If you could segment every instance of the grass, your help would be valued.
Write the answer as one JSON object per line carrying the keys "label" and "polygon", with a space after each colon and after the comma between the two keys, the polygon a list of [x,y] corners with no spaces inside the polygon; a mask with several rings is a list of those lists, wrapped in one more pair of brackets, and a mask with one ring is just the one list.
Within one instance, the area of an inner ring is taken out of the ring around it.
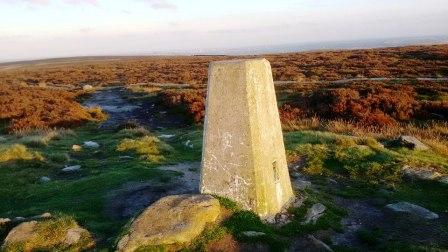
{"label": "grass", "polygon": [[[130,181],[169,180],[168,176],[173,176],[154,168],[156,164],[138,158],[126,160],[119,159],[120,154],[116,149],[120,142],[129,137],[129,133],[110,130],[98,130],[95,124],[90,124],[73,130],[77,134],[70,134],[49,141],[47,146],[25,148],[31,153],[37,151],[42,154],[44,160],[30,159],[4,163],[0,163],[0,176],[2,180],[2,187],[0,187],[0,216],[12,218],[18,216],[31,216],[45,212],[60,213],[72,216],[96,236],[100,242],[99,247],[110,246],[110,237],[116,237],[121,227],[127,220],[118,220],[111,219],[104,214],[105,203],[105,195],[109,192],[118,188],[123,184]],[[195,145],[194,149],[186,148],[183,143],[187,137],[196,143],[192,136],[199,136],[196,130],[189,129],[185,132],[181,131],[174,132],[179,136],[170,143],[177,148],[165,156],[167,161],[161,161],[163,163],[199,161],[201,145]],[[71,147],[75,144],[81,144],[85,141],[94,141],[99,143],[101,147],[96,150],[83,149],[80,153],[72,151]],[[68,176],[61,173],[61,169],[67,164],[74,165],[82,165],[80,173]],[[21,138],[12,135],[1,145],[12,145]],[[41,176],[49,176],[53,181],[43,184],[40,181]]]}
{"label": "grass", "polygon": [[43,158],[40,153],[36,152],[29,151],[27,147],[23,145],[19,144],[14,144],[9,146],[7,145],[0,145],[0,163],[3,163],[12,161],[23,160],[32,160],[34,159],[39,160],[43,160]]}
{"label": "grass", "polygon": [[157,137],[151,136],[145,136],[138,139],[125,139],[120,142],[117,147],[117,151],[124,152],[132,150],[133,151],[140,155],[140,157],[150,162],[156,163],[160,163],[160,162],[165,160],[164,154],[170,150],[170,146],[167,145],[161,141]]}
{"label": "grass", "polygon": [[[114,220],[105,215],[106,200],[105,195],[130,181],[169,181],[171,174],[156,169],[157,165],[172,164],[183,162],[196,162],[200,160],[202,148],[202,128],[186,128],[179,130],[170,130],[148,131],[144,129],[106,130],[98,130],[95,124],[88,124],[68,134],[61,134],[52,138],[44,145],[21,146],[29,153],[40,153],[43,159],[29,158],[8,162],[0,162],[0,176],[4,184],[0,189],[0,216],[12,218],[16,216],[33,216],[44,212],[59,213],[71,216],[98,238],[98,248],[111,248],[123,225],[130,220]],[[415,160],[434,166],[446,164],[445,157],[431,151],[418,152],[397,148],[385,149],[375,139],[349,136],[327,132],[313,131],[285,132],[285,142],[290,160],[305,154],[316,161],[310,163],[319,167],[323,172],[315,173],[310,177],[317,186],[329,176],[348,186],[343,186],[337,190],[324,186],[319,187],[320,192],[307,191],[308,199],[300,209],[289,209],[294,216],[292,222],[281,228],[267,225],[252,212],[244,211],[228,199],[218,198],[223,206],[234,214],[220,226],[207,229],[192,246],[192,249],[200,250],[213,240],[219,239],[224,234],[230,234],[241,242],[258,243],[266,243],[274,250],[281,250],[287,248],[292,237],[300,236],[331,228],[337,231],[341,229],[340,220],[347,213],[334,204],[332,198],[338,196],[357,198],[383,198],[386,204],[405,200],[422,206],[439,213],[444,213],[448,208],[446,201],[448,191],[446,186],[432,182],[411,182],[379,179],[395,170],[398,166],[388,167],[391,162],[405,163]],[[308,208],[317,201],[328,207],[325,215],[314,225],[301,225]],[[136,157],[153,153],[156,145],[164,159],[155,163],[150,160],[137,158],[123,160],[118,157],[125,154]],[[100,149],[84,149],[78,152],[73,151],[71,146],[85,141],[94,141],[100,144]],[[60,172],[64,165],[82,165],[80,173],[67,176]],[[12,146],[24,136],[8,135],[1,146]],[[260,238],[248,238],[243,235],[243,231],[258,231],[267,234]],[[155,137],[162,134],[176,135],[164,143]],[[390,188],[391,193],[386,195],[379,193],[379,188]],[[52,180],[48,183],[40,183],[41,176],[49,176]],[[123,143],[124,152],[116,150]],[[165,151],[165,147],[158,145],[169,145],[169,151]],[[379,164],[381,169],[376,169],[375,164]],[[191,145],[186,145],[187,140]]]}

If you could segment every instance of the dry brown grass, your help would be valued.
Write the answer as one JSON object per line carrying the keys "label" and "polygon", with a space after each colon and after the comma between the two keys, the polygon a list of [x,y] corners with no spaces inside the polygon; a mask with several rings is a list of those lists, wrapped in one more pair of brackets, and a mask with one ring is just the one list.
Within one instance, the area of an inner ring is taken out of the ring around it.
{"label": "dry brown grass", "polygon": [[[435,77],[448,75],[448,45],[436,45],[432,46],[415,46],[381,49],[336,51],[311,52],[265,55],[255,56],[267,58],[272,64],[274,79],[278,81],[289,81],[310,82],[318,80],[334,80],[358,77],[366,77],[370,78],[381,77],[404,77],[408,78],[421,77]],[[205,84],[207,80],[208,65],[212,61],[240,58],[248,58],[248,56],[231,57],[227,56],[181,56],[163,57],[154,56],[150,57],[123,57],[116,60],[99,59],[88,61],[88,60],[62,64],[57,62],[26,67],[4,71],[0,71],[0,82],[18,85],[26,83],[30,85],[37,85],[44,82],[48,86],[56,85],[79,86],[84,84],[99,85],[106,85],[120,83],[130,84],[145,83],[174,83]]]}
{"label": "dry brown grass", "polygon": [[28,131],[37,129],[64,128],[79,125],[86,122],[104,120],[106,116],[99,108],[86,109],[79,104],[76,100],[76,94],[66,91],[25,87],[15,87],[3,84],[0,88],[0,120],[8,122],[7,130],[10,132]]}

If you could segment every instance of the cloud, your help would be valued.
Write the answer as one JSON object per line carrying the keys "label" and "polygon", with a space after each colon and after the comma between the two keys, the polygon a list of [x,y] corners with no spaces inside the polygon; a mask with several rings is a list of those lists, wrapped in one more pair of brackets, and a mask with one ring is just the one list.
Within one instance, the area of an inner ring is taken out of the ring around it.
{"label": "cloud", "polygon": [[87,3],[86,4],[96,5],[95,6],[99,5],[98,0],[64,0],[65,3],[76,5]]}
{"label": "cloud", "polygon": [[[0,3],[4,2],[12,4],[19,3],[23,3],[31,7],[41,6],[45,6],[49,5],[55,1],[53,0],[5,0],[0,0]],[[59,0],[62,2],[67,4],[76,5],[85,4],[89,4],[97,6],[99,4],[98,0]]]}
{"label": "cloud", "polygon": [[147,3],[154,9],[169,9],[173,10],[177,9],[177,6],[171,3],[166,0],[141,0]]}

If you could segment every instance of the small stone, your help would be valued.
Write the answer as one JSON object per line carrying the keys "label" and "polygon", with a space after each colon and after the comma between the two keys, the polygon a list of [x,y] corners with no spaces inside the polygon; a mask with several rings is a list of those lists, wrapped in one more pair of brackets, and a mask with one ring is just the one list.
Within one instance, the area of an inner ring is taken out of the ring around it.
{"label": "small stone", "polygon": [[297,196],[295,200],[292,205],[293,208],[300,208],[303,204],[306,199],[306,196]]}
{"label": "small stone", "polygon": [[444,184],[448,184],[448,176],[443,176],[445,177],[441,177],[439,180],[439,182],[443,183]]}
{"label": "small stone", "polygon": [[82,87],[84,91],[92,91],[94,89],[92,85],[85,85]]}
{"label": "small stone", "polygon": [[19,216],[20,217],[16,217],[12,220],[15,222],[18,222],[26,220],[26,218]]}
{"label": "small stone", "polygon": [[293,172],[290,174],[291,178],[295,179],[299,179],[301,176],[301,174],[297,172]]}
{"label": "small stone", "polygon": [[298,179],[293,182],[293,185],[295,189],[302,190],[302,191],[307,189],[311,187],[312,185],[313,184],[309,181],[303,180]]}
{"label": "small stone", "polygon": [[244,231],[242,234],[245,236],[250,238],[259,237],[265,236],[266,234],[262,232],[252,231]]}
{"label": "small stone", "polygon": [[40,181],[43,183],[47,183],[51,181],[51,178],[44,176],[40,178]]}
{"label": "small stone", "polygon": [[391,204],[390,204],[385,207],[395,212],[404,213],[408,213],[419,217],[428,220],[438,219],[439,215],[435,213],[430,211],[427,209],[417,205],[412,204],[408,202],[397,202],[399,203]]}
{"label": "small stone", "polygon": [[82,147],[79,145],[73,145],[72,148],[73,151],[78,152],[82,150]]}
{"label": "small stone", "polygon": [[5,138],[6,137],[1,136],[0,137],[0,142],[4,142],[8,140]]}
{"label": "small stone", "polygon": [[130,156],[119,156],[119,159],[134,159],[134,157]]}
{"label": "small stone", "polygon": [[161,134],[163,135],[159,135],[159,138],[165,139],[169,139],[175,137],[175,135]]}
{"label": "small stone", "polygon": [[400,136],[398,140],[404,146],[410,149],[417,150],[428,150],[429,148],[419,140],[416,138],[412,136]]}
{"label": "small stone", "polygon": [[309,223],[315,224],[319,218],[323,215],[326,210],[326,206],[320,203],[316,203],[309,209],[305,217],[305,220],[301,223],[304,224],[311,224]]}
{"label": "small stone", "polygon": [[46,212],[46,213],[41,214],[40,217],[43,218],[51,218],[52,217],[51,213]]}
{"label": "small stone", "polygon": [[74,166],[69,166],[62,169],[63,172],[73,172],[78,171],[82,168],[81,167],[80,165],[76,165]]}
{"label": "small stone", "polygon": [[318,239],[312,235],[308,235],[307,238],[311,240],[316,247],[320,249],[317,251],[324,251],[333,252],[333,250],[326,244],[322,241]]}
{"label": "small stone", "polygon": [[96,142],[90,141],[84,142],[84,147],[89,148],[99,148],[100,145]]}
{"label": "small stone", "polygon": [[65,238],[64,243],[70,246],[75,244],[78,243],[81,238],[82,233],[86,231],[86,230],[83,229],[78,227],[76,228],[72,228],[68,230]]}
{"label": "small stone", "polygon": [[188,140],[185,142],[185,146],[189,148],[193,148],[194,146],[192,142],[190,141],[192,140]]}
{"label": "small stone", "polygon": [[0,227],[4,226],[10,223],[11,221],[11,219],[7,218],[0,218]]}

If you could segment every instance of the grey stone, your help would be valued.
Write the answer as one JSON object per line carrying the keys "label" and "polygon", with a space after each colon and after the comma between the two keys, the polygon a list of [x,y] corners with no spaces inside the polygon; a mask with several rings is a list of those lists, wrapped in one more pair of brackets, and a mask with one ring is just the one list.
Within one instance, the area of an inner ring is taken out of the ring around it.
{"label": "grey stone", "polygon": [[100,145],[96,142],[90,141],[84,142],[84,147],[89,148],[99,148]]}
{"label": "grey stone", "polygon": [[175,135],[163,134],[158,136],[160,137],[158,138],[166,139],[170,139],[174,137],[175,137]]}
{"label": "grey stone", "polygon": [[51,181],[51,178],[44,176],[40,178],[40,181],[43,183],[47,183]]}
{"label": "grey stone", "polygon": [[314,235],[308,235],[307,238],[311,241],[312,241],[316,248],[317,249],[320,251],[322,251],[333,252],[333,251],[327,244],[313,236]]}
{"label": "grey stone", "polygon": [[293,182],[293,184],[294,188],[300,190],[305,190],[311,187],[312,185],[313,184],[309,181],[298,179]]}
{"label": "grey stone", "polygon": [[305,220],[301,223],[304,224],[311,224],[309,223],[315,224],[319,218],[323,215],[326,210],[326,206],[320,203],[316,203],[309,209],[305,217]]}
{"label": "grey stone", "polygon": [[408,148],[415,150],[427,150],[430,148],[428,147],[415,137],[411,136],[409,136],[403,135],[405,136],[400,136],[398,140],[405,146]]}
{"label": "grey stone", "polygon": [[444,184],[448,184],[448,176],[443,176],[445,177],[441,177],[439,180],[439,182],[443,183]]}
{"label": "grey stone", "polygon": [[301,176],[301,174],[297,172],[293,172],[290,174],[291,178],[295,179],[299,179]]}
{"label": "grey stone", "polygon": [[244,231],[242,234],[247,237],[253,238],[254,237],[261,237],[266,235],[266,234],[262,232],[252,231]]}
{"label": "grey stone", "polygon": [[82,168],[81,167],[80,165],[76,165],[74,166],[68,166],[62,169],[63,172],[73,172],[78,171]]}
{"label": "grey stone", "polygon": [[439,215],[427,209],[417,205],[412,204],[408,202],[397,202],[399,203],[391,204],[390,204],[385,207],[395,212],[404,213],[408,213],[422,218],[428,220],[438,219]]}
{"label": "grey stone", "polygon": [[5,138],[6,137],[1,136],[0,137],[0,142],[4,142],[8,140]]}
{"label": "grey stone", "polygon": [[412,167],[408,165],[406,165],[402,167],[401,172],[403,176],[413,179],[428,180],[437,180],[443,175],[433,169],[429,168],[422,168]]}

